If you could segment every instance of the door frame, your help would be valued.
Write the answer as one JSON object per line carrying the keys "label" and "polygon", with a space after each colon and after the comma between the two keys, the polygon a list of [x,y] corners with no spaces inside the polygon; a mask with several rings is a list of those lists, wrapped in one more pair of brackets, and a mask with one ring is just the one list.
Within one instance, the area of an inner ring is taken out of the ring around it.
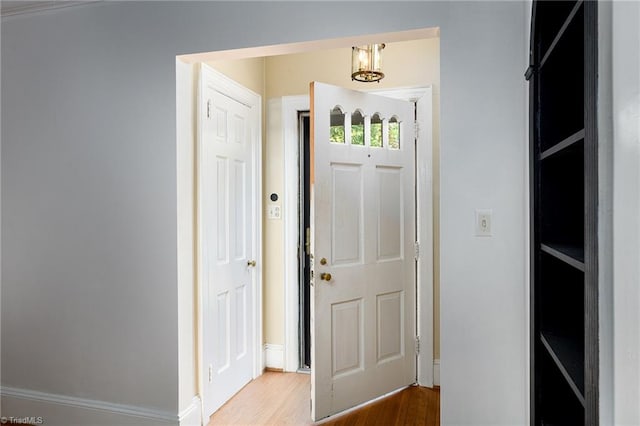
{"label": "door frame", "polygon": [[[282,124],[284,151],[284,202],[283,211],[285,242],[284,253],[284,294],[285,314],[284,371],[296,372],[299,365],[299,299],[298,262],[291,262],[287,259],[296,259],[298,255],[299,227],[298,197],[299,159],[299,143],[298,112],[310,110],[310,99],[308,95],[286,96],[281,99]],[[434,387],[433,328],[433,174],[432,163],[433,151],[432,131],[418,131],[418,144],[416,148],[417,208],[417,231],[420,244],[420,253],[417,272],[417,305],[416,309],[417,329],[420,340],[420,350],[417,361],[417,381],[420,386]],[[432,86],[422,86],[409,88],[372,90],[367,92],[414,102],[418,106],[417,117],[418,129],[432,129]]]}
{"label": "door frame", "polygon": [[195,157],[195,219],[197,232],[196,237],[197,304],[198,308],[197,319],[198,341],[198,385],[203,411],[206,404],[206,394],[204,384],[208,382],[208,369],[205,365],[204,342],[204,330],[212,327],[205,324],[205,307],[204,292],[202,251],[203,247],[201,212],[202,186],[202,156],[203,126],[200,118],[202,105],[200,98],[207,84],[216,91],[241,103],[249,108],[252,150],[254,165],[253,187],[254,191],[251,226],[253,250],[249,257],[257,260],[252,279],[252,302],[251,310],[254,316],[252,339],[254,343],[252,358],[252,379],[258,377],[262,372],[263,361],[262,350],[262,241],[262,105],[261,96],[207,65],[202,63],[199,69],[199,78],[196,105],[197,136]]}

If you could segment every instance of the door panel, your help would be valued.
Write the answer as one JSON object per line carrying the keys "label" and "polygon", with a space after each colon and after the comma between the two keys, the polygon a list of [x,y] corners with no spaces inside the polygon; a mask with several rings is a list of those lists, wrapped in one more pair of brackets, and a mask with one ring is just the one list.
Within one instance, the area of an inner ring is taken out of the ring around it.
{"label": "door panel", "polygon": [[404,228],[402,178],[402,169],[395,167],[376,166],[377,197],[376,202],[377,226],[378,230],[377,253],[377,257],[378,261],[389,260],[401,260],[403,256],[403,242]]}
{"label": "door panel", "polygon": [[361,370],[363,366],[363,347],[362,342],[364,338],[363,328],[362,309],[362,299],[331,304],[331,320],[332,328],[331,332],[332,340],[331,344],[333,365],[332,372],[333,377],[342,377],[351,373]]}
{"label": "door panel", "polygon": [[411,103],[344,89],[320,83],[312,83],[312,141],[313,169],[311,195],[313,272],[312,313],[312,417],[317,420],[414,383],[416,378],[415,321],[416,299],[414,245],[415,237],[415,214],[414,163],[415,143],[413,127],[414,113]]}
{"label": "door panel", "polygon": [[253,244],[252,223],[255,218],[252,200],[255,196],[252,184],[255,166],[251,138],[250,108],[240,102],[219,92],[205,81],[201,87],[201,138],[199,147],[200,165],[200,216],[203,293],[203,341],[204,399],[205,415],[209,416],[253,378],[253,340],[254,330],[253,295],[254,269],[249,258],[254,252]]}
{"label": "door panel", "polygon": [[332,261],[333,265],[350,265],[362,263],[362,234],[364,226],[363,221],[363,179],[361,166],[352,164],[331,164],[332,195],[331,204]]}
{"label": "door panel", "polygon": [[397,291],[377,296],[377,308],[376,319],[377,317],[376,339],[378,343],[377,352],[377,360],[378,364],[395,359],[402,356],[404,351],[403,337],[404,335],[404,295],[402,291]]}
{"label": "door panel", "polygon": [[246,247],[247,239],[246,237],[248,225],[246,218],[247,214],[247,193],[248,183],[246,177],[246,161],[234,160],[234,178],[236,185],[237,196],[235,199],[233,215],[236,221],[234,229],[234,260],[241,260],[246,259]]}

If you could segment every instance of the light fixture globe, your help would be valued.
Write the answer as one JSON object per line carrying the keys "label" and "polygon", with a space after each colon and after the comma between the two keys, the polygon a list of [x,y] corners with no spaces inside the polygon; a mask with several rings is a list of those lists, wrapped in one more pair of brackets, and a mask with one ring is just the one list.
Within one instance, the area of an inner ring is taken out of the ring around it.
{"label": "light fixture globe", "polygon": [[379,81],[385,76],[381,68],[382,54],[385,44],[372,44],[364,46],[356,47],[357,46],[352,47],[352,72],[351,76],[352,80],[363,82],[372,82]]}

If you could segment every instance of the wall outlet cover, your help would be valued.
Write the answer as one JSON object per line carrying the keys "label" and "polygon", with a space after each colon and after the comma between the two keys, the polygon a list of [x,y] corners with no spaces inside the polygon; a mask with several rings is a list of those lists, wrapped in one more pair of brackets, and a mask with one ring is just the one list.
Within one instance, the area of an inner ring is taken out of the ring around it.
{"label": "wall outlet cover", "polygon": [[268,207],[268,219],[272,219],[274,220],[281,219],[281,206],[277,204],[269,204]]}

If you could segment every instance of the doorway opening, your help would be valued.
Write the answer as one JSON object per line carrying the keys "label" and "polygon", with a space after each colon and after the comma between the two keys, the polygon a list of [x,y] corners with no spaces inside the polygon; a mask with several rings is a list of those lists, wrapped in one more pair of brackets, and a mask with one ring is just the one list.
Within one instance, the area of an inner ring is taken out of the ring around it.
{"label": "doorway opening", "polygon": [[299,279],[300,311],[299,316],[300,328],[299,333],[300,339],[300,362],[299,371],[310,372],[311,366],[311,268],[310,250],[311,240],[310,231],[311,227],[310,216],[310,196],[309,192],[310,184],[310,111],[301,111],[298,113],[299,137],[299,220],[300,225],[299,234],[299,249],[298,253],[299,263]]}
{"label": "doorway opening", "polygon": [[[282,217],[278,218],[281,222],[272,221],[266,216],[267,209],[262,209],[265,240],[263,257],[257,260],[264,284],[260,289],[256,303],[256,318],[265,324],[257,324],[258,338],[254,341],[259,348],[257,364],[287,371],[296,371],[311,367],[310,350],[310,293],[309,285],[301,287],[301,283],[309,283],[309,258],[301,255],[307,241],[305,232],[310,223],[297,214],[305,208],[300,203],[308,200],[304,176],[300,176],[300,160],[297,151],[308,152],[299,146],[305,135],[295,134],[295,147],[289,147],[285,123],[288,119],[302,129],[309,129],[309,116],[304,114],[309,109],[308,96],[304,95],[297,98],[306,98],[306,106],[290,118],[285,116],[287,103],[285,99],[291,93],[305,93],[301,90],[287,93],[278,92],[274,96],[270,85],[268,92],[259,92],[266,101],[262,104],[265,135],[263,163],[266,170],[262,176],[265,181],[262,186],[265,196],[274,192],[281,194]],[[289,45],[254,48],[185,56],[181,58],[191,63],[243,60],[262,58],[266,61],[272,57],[309,52],[317,53],[318,49],[336,49],[368,40],[373,36],[363,36],[351,39],[331,40],[309,44],[301,43]],[[280,136],[284,146],[279,153],[280,157],[273,157],[272,142],[268,142],[270,135],[268,115],[274,97],[280,104],[281,119]],[[423,29],[412,33],[382,34],[374,37],[384,37],[389,43],[425,39],[438,39],[438,29]],[[288,169],[291,159],[295,160],[294,176],[286,173],[274,179],[280,186],[272,189],[270,169]],[[419,303],[424,309],[419,315],[428,318],[431,330],[433,295],[433,290],[430,286],[429,303]],[[282,241],[285,250],[271,249],[274,235]],[[199,376],[206,374],[207,365],[199,362]],[[422,346],[422,352],[433,351],[425,341]],[[288,327],[294,317],[295,333]],[[282,269],[283,278],[272,271]],[[290,253],[288,244],[293,241],[294,250]],[[262,205],[269,205],[269,198],[261,201]],[[270,358],[269,352],[272,348],[276,357]],[[198,338],[198,345],[202,345],[202,334]],[[293,177],[293,191],[288,191]],[[278,313],[273,311],[274,306],[282,310]],[[272,340],[273,335],[283,340]],[[283,257],[274,260],[275,254]],[[392,87],[408,87],[401,84]],[[278,261],[282,262],[281,266],[275,265]],[[292,202],[294,211],[289,210]],[[202,324],[198,323],[199,334]],[[316,78],[309,76],[306,81]],[[217,70],[226,74],[226,70]],[[269,70],[265,67],[263,73]],[[249,85],[250,89],[258,91]]]}
{"label": "doorway opening", "polygon": [[261,373],[259,347],[261,321],[259,305],[261,285],[260,263],[256,260],[261,258],[262,232],[259,225],[261,213],[261,133],[260,96],[203,63],[199,70],[197,105],[197,149],[195,158],[197,166],[196,210],[197,214],[197,261],[200,284],[199,300],[201,341],[200,362],[201,391],[204,395],[203,408],[205,415],[211,415],[246,384]]}

